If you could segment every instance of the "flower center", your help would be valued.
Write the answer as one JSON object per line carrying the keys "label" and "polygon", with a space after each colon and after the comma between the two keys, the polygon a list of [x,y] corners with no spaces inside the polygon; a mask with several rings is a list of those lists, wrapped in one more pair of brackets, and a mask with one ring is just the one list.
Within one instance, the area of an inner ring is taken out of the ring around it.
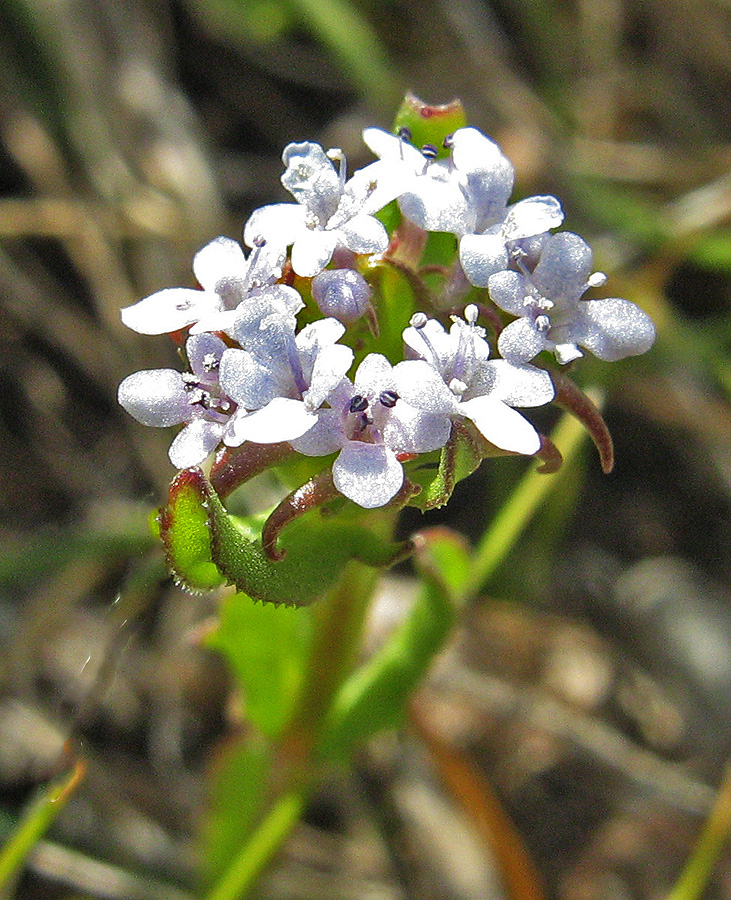
{"label": "flower center", "polygon": [[428,317],[422,312],[417,312],[410,318],[410,324],[417,332],[426,348],[426,355],[430,357],[429,361],[439,372],[441,370],[439,357],[425,330],[425,327],[428,321]]}
{"label": "flower center", "polygon": [[305,379],[299,354],[295,340],[294,332],[287,331],[284,336],[284,342],[287,361],[290,368],[296,389],[301,398],[304,393],[309,389]]}
{"label": "flower center", "polygon": [[438,150],[436,146],[432,144],[425,144],[422,148],[422,155],[425,160],[425,164],[421,174],[425,176],[431,164],[438,157]]}
{"label": "flower center", "polygon": [[[474,304],[470,304],[465,307],[464,314],[466,327],[459,327],[459,337],[458,348],[453,361],[451,373],[453,381],[462,386],[460,395],[466,390],[465,377],[468,359],[474,357],[474,343],[476,328],[476,322],[479,315],[479,308]],[[453,321],[459,322],[458,317],[452,317]]]}
{"label": "flower center", "polygon": [[381,392],[376,400],[372,402],[368,397],[358,394],[353,396],[345,408],[345,418],[344,429],[349,440],[360,441],[371,443],[382,443],[383,437],[377,420],[382,419],[378,414],[380,405],[382,414],[394,408],[399,399],[399,395],[395,391],[388,389]]}
{"label": "flower center", "polygon": [[326,153],[327,157],[332,161],[338,163],[338,171],[340,183],[340,187],[341,193],[344,189],[347,178],[347,161],[345,153],[340,148],[331,148]]}
{"label": "flower center", "polygon": [[260,272],[258,278],[257,267],[262,263],[262,249],[266,244],[266,240],[261,236],[256,236],[253,241],[253,246],[249,256],[247,272],[242,287],[244,297],[264,283]]}

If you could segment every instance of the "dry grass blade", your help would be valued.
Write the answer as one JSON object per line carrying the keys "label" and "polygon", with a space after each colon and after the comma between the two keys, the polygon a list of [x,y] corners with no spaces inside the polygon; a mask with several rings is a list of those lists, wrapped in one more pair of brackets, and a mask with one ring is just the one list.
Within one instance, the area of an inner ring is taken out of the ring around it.
{"label": "dry grass blade", "polygon": [[441,738],[429,721],[428,710],[423,703],[416,701],[410,707],[410,722],[424,742],[447,789],[473,825],[476,832],[492,853],[503,878],[510,900],[546,900],[546,895],[538,872],[517,830],[488,781],[478,773],[465,756]]}

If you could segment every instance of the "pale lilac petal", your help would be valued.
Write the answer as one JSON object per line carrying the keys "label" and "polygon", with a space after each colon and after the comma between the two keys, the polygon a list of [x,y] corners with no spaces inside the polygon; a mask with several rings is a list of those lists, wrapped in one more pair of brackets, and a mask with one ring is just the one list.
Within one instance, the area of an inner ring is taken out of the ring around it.
{"label": "pale lilac petal", "polygon": [[583,353],[579,349],[573,342],[555,343],[553,349],[557,362],[563,366],[582,357]]}
{"label": "pale lilac petal", "polygon": [[186,288],[167,288],[153,294],[133,305],[122,309],[121,314],[122,322],[129,328],[141,334],[152,335],[165,334],[183,329],[195,322],[204,315],[216,312],[223,308],[223,303],[216,293]]}
{"label": "pale lilac petal", "polygon": [[466,353],[475,366],[490,356],[490,346],[484,336],[486,331],[481,326],[468,325],[463,318],[452,316],[453,323],[450,329],[450,339],[456,355],[459,351],[460,346],[467,346]]}
{"label": "pale lilac petal", "polygon": [[577,235],[570,232],[561,232],[550,237],[543,246],[540,259],[533,273],[532,280],[536,287],[543,295],[560,304],[564,304],[578,299],[586,289],[592,266],[592,251],[586,242]]}
{"label": "pale lilac petal", "polygon": [[508,165],[512,171],[512,167],[502,152],[498,144],[473,127],[467,127],[456,130],[452,136],[452,158],[455,166],[462,172],[493,171],[504,169]]}
{"label": "pale lilac petal", "polygon": [[342,414],[337,410],[328,408],[317,411],[317,422],[303,435],[289,442],[296,451],[309,456],[324,456],[334,452],[342,447],[346,439],[344,434]]}
{"label": "pale lilac petal", "polygon": [[452,140],[452,160],[457,169],[465,176],[466,182],[465,190],[469,198],[473,220],[469,232],[482,232],[490,225],[502,220],[514,183],[514,169],[496,143],[474,128],[465,128],[455,131]]}
{"label": "pale lilac petal", "polygon": [[355,253],[365,253],[372,254],[384,252],[388,248],[389,240],[388,235],[383,224],[371,215],[360,214],[355,216],[339,227],[340,240],[347,247]]}
{"label": "pale lilac petal", "polygon": [[284,285],[271,285],[251,295],[246,303],[240,305],[234,328],[234,335],[240,344],[248,349],[255,350],[265,356],[271,354],[281,343],[282,332],[293,332],[296,326],[296,315],[304,306],[301,296],[294,288]]}
{"label": "pale lilac petal", "polygon": [[527,198],[509,207],[503,223],[503,233],[506,241],[512,241],[535,236],[560,226],[564,218],[562,209],[558,200],[554,197],[546,195]]}
{"label": "pale lilac petal", "polygon": [[361,213],[371,215],[379,211],[398,196],[406,188],[405,179],[409,177],[408,168],[401,165],[385,161],[377,161],[355,172],[346,185],[346,196],[352,199]]}
{"label": "pale lilac petal", "polygon": [[614,361],[630,356],[641,354],[649,350],[654,342],[656,334],[654,324],[648,315],[638,306],[630,301],[616,298],[609,298],[600,300],[582,301],[580,305],[583,320],[586,325],[586,330],[578,342],[601,359],[607,361]]}
{"label": "pale lilac petal", "polygon": [[451,420],[447,414],[429,414],[417,409],[400,399],[383,425],[382,434],[385,445],[397,452],[414,453],[425,453],[441,448],[448,441],[451,431]]}
{"label": "pale lilac petal", "polygon": [[396,389],[392,365],[384,355],[375,353],[371,353],[366,356],[359,366],[355,376],[354,387],[354,394],[365,396],[377,396],[383,391]]}
{"label": "pale lilac petal", "polygon": [[363,140],[372,152],[382,160],[390,162],[404,162],[405,169],[414,172],[421,172],[424,167],[424,158],[420,151],[413,145],[382,129],[373,127],[363,130]]}
{"label": "pale lilac petal", "polygon": [[343,190],[339,174],[321,146],[313,142],[289,143],[283,152],[282,159],[287,168],[281,177],[282,184],[302,206],[316,215],[321,226],[324,226],[337,207]]}
{"label": "pale lilac petal", "polygon": [[403,484],[403,470],[394,453],[382,445],[353,441],[347,441],[333,466],[333,480],[338,491],[362,507],[368,509],[382,507],[395,496]]}
{"label": "pale lilac petal", "polygon": [[414,354],[442,370],[446,367],[456,351],[452,339],[441,323],[435,319],[428,319],[424,325],[418,329],[412,326],[407,327],[402,334],[405,345],[414,353],[407,355],[412,359]]}
{"label": "pale lilac petal", "polygon": [[[239,286],[244,282],[247,276],[248,266],[243,250],[237,242],[226,237],[220,236],[209,243],[196,253],[193,260],[193,270],[197,280],[205,290],[218,293],[226,292],[226,285]],[[217,288],[220,283],[222,287],[222,291]]]}
{"label": "pale lilac petal", "polygon": [[317,416],[308,410],[302,401],[281,397],[275,397],[264,407],[244,418],[237,429],[237,436],[243,436],[244,439],[258,443],[274,443],[292,440],[301,436],[316,424]]}
{"label": "pale lilac petal", "polygon": [[118,389],[118,400],[125,410],[144,426],[165,427],[187,421],[192,417],[190,399],[180,372],[170,369],[146,370],[134,373],[123,380]]}
{"label": "pale lilac petal", "polygon": [[546,347],[546,337],[534,327],[529,319],[524,317],[511,322],[501,333],[498,339],[498,350],[503,357],[511,362],[520,363],[528,362],[532,359]]}
{"label": "pale lilac petal", "polygon": [[[345,326],[335,318],[330,317],[325,319],[318,320],[304,327],[295,337],[295,343],[302,368],[304,380],[309,383],[313,376],[313,368],[319,355],[325,351],[330,350],[345,332]],[[341,375],[345,374],[350,364],[349,362]]]}
{"label": "pale lilac petal", "polygon": [[304,327],[296,336],[296,345],[299,351],[313,358],[321,349],[332,345],[345,334],[346,328],[340,321],[333,317],[317,320]]}
{"label": "pale lilac petal", "polygon": [[340,383],[353,362],[354,354],[351,348],[344,345],[336,344],[320,351],[315,360],[310,379],[310,386],[303,396],[306,406],[312,410],[317,410]]}
{"label": "pale lilac petal", "polygon": [[292,267],[297,274],[303,277],[311,277],[317,275],[331,260],[333,253],[339,242],[339,232],[303,229],[297,237],[292,248],[291,255]]}
{"label": "pale lilac petal", "polygon": [[306,228],[307,208],[297,203],[282,203],[268,205],[255,210],[248,220],[244,228],[244,244],[253,248],[259,239],[263,239],[274,248],[279,247],[286,247],[292,244],[300,233]]}
{"label": "pale lilac petal", "polygon": [[226,425],[223,436],[223,440],[227,447],[237,447],[244,443],[246,439],[245,435],[242,430],[245,419],[249,416],[249,412],[240,406],[229,419]]}
{"label": "pale lilac petal", "polygon": [[221,441],[224,430],[224,425],[200,419],[196,419],[181,430],[172,443],[169,449],[169,457],[173,465],[180,469],[186,468],[200,464],[213,452]]}
{"label": "pale lilac petal", "polygon": [[500,233],[488,233],[479,235],[465,234],[460,241],[459,253],[460,261],[465,274],[472,285],[479,287],[486,287],[490,277],[497,272],[507,269],[509,260],[504,238]]}
{"label": "pale lilac petal", "polygon": [[530,285],[523,275],[510,271],[503,271],[493,274],[488,280],[488,287],[491,300],[502,309],[514,315],[523,315],[525,311],[525,302],[526,296],[530,296]]}
{"label": "pale lilac petal", "polygon": [[459,404],[459,412],[472,420],[485,438],[500,449],[530,455],[536,453],[540,448],[540,438],[533,425],[519,413],[500,401],[487,396],[480,396]]}
{"label": "pale lilac petal", "polygon": [[340,383],[332,390],[327,402],[334,409],[342,411],[346,410],[352,398],[356,392],[354,385],[349,378],[344,377]]}
{"label": "pale lilac petal", "polygon": [[439,415],[448,414],[454,410],[454,396],[445,383],[438,371],[428,362],[421,360],[407,360],[397,364],[393,369],[394,389],[397,395],[409,404],[427,413]]}
{"label": "pale lilac petal", "polygon": [[219,370],[219,382],[225,394],[245,409],[258,409],[270,402],[277,395],[278,385],[270,368],[250,352],[229,347],[222,355]]}
{"label": "pale lilac petal", "polygon": [[526,407],[540,406],[550,402],[554,398],[555,390],[549,374],[544,370],[531,365],[514,364],[506,360],[498,359],[483,363],[477,375],[471,382],[469,392],[464,396],[468,398],[488,394],[493,398],[511,406]]}
{"label": "pale lilac petal", "polygon": [[410,186],[410,190],[400,196],[399,205],[403,214],[422,229],[429,231],[447,232],[459,235],[470,230],[471,220],[471,212],[466,198],[456,179],[442,180],[425,176],[416,179]]}
{"label": "pale lilac petal", "polygon": [[508,165],[495,171],[480,171],[471,173],[466,176],[466,184],[465,191],[470,200],[471,220],[470,227],[465,229],[465,233],[484,233],[489,227],[501,222],[504,217],[507,202],[512,191],[513,177],[512,166]]}
{"label": "pale lilac petal", "polygon": [[233,337],[233,333],[238,315],[238,308],[214,312],[210,314],[203,314],[199,320],[190,327],[189,335],[197,335],[212,332],[219,332],[228,334]]}

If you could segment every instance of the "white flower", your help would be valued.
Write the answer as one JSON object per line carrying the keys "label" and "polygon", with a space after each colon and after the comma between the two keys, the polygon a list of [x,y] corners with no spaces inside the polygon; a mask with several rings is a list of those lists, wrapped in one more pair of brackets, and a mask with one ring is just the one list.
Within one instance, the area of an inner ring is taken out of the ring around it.
{"label": "white flower", "polygon": [[[319,409],[317,424],[303,436],[291,442],[294,448],[305,455],[318,456],[341,450],[333,466],[333,483],[341,493],[365,509],[384,506],[397,494],[403,483],[404,474],[399,455],[428,452],[444,445],[449,438],[451,425],[432,389],[439,379],[432,367],[421,361],[404,361],[393,367],[381,354],[369,354],[358,367],[353,384],[345,377],[328,398],[330,408]],[[409,391],[410,402],[403,401],[401,390]]]}
{"label": "white flower", "polygon": [[240,405],[225,440],[229,446],[237,446],[247,440],[259,443],[287,441],[301,436],[317,422],[317,411],[333,388],[341,381],[353,361],[351,348],[336,343],[346,328],[334,318],[323,319],[309,325],[295,335],[295,313],[302,305],[297,291],[279,285],[279,296],[262,297],[257,304],[244,306],[234,328],[235,337],[245,349],[229,348],[222,354],[220,380],[225,392]]}
{"label": "white flower", "polygon": [[227,237],[218,237],[201,249],[194,257],[193,272],[203,289],[179,288],[166,288],[121,311],[121,319],[126,326],[139,333],[153,335],[175,332],[192,325],[191,333],[207,331],[226,331],[233,323],[238,305],[267,285],[272,284],[280,276],[285,254],[273,245],[266,245],[260,238],[252,239],[253,249],[247,261],[241,246]]}
{"label": "white flower", "polygon": [[522,241],[543,233],[561,224],[563,216],[559,202],[551,196],[535,196],[507,207],[514,181],[514,169],[496,143],[474,128],[460,128],[445,142],[451,151],[449,158],[437,160],[435,147],[425,147],[422,153],[402,138],[374,128],[364,131],[364,140],[373,152],[399,172],[402,186],[399,196],[399,205],[404,215],[426,231],[451,232],[460,238],[460,262],[469,281],[476,286],[485,286],[490,275],[509,267],[510,251]]}
{"label": "white flower", "polygon": [[460,263],[470,283],[478,287],[486,287],[492,274],[506,270],[510,264],[512,257],[523,255],[523,242],[543,234],[563,223],[563,213],[559,201],[551,196],[534,196],[518,202],[506,208],[495,222],[479,233],[465,234],[460,238],[459,251]]}
{"label": "white flower", "polygon": [[528,362],[544,349],[552,350],[559,362],[565,364],[583,355],[578,346],[586,348],[604,361],[613,361],[629,356],[644,353],[654,343],[655,329],[650,318],[633,302],[616,298],[581,300],[586,289],[603,284],[606,278],[600,273],[591,274],[592,250],[578,235],[564,232],[549,237],[544,243],[539,259],[532,272],[500,272],[491,276],[488,283],[491,298],[502,309],[519,317],[502,331],[498,343],[499,350],[505,358],[515,362]]}
{"label": "white flower", "polygon": [[[544,405],[553,399],[555,391],[548,373],[531,365],[517,365],[502,359],[489,360],[489,346],[484,339],[484,330],[476,325],[478,308],[470,304],[465,310],[465,321],[453,315],[449,334],[438,321],[418,313],[413,317],[411,326],[404,331],[404,340],[409,350],[431,364],[440,377],[440,388],[433,388],[448,415],[468,417],[488,441],[504,450],[530,455],[540,450],[540,437],[529,421],[511,407],[528,407]],[[407,400],[411,397],[406,389],[401,395]]]}
{"label": "white flower", "polygon": [[202,334],[190,337],[186,343],[186,351],[191,371],[184,373],[171,369],[146,370],[135,373],[124,379],[118,390],[118,402],[135,418],[144,425],[162,427],[186,423],[171,445],[169,455],[171,462],[180,469],[200,464],[218,445],[228,432],[235,405],[219,388],[218,372],[225,345],[216,335]]}
{"label": "white flower", "polygon": [[[332,150],[327,154],[318,143],[291,143],[284,149],[283,160],[287,168],[281,179],[283,184],[297,200],[297,204],[272,204],[256,210],[245,225],[244,242],[250,246],[259,235],[282,248],[292,245],[291,258],[292,267],[297,274],[306,277],[314,276],[328,265],[337,247],[344,247],[355,253],[376,254],[386,250],[389,240],[385,227],[372,215],[395,197],[397,190],[389,177],[389,170],[377,163],[358,171],[347,182],[344,156],[340,151]],[[331,159],[340,160],[340,171],[336,170]]]}

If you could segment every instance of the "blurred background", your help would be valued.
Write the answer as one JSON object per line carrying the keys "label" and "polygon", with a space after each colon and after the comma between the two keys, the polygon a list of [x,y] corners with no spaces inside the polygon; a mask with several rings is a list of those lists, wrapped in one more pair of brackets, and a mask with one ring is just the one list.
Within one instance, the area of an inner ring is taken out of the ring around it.
{"label": "blurred background", "polygon": [[[595,265],[609,274],[605,295],[631,298],[655,317],[660,338],[648,356],[607,366],[582,361],[577,378],[603,390],[617,454],[616,470],[604,477],[590,448],[473,607],[423,689],[412,729],[374,741],[351,773],[332,773],[259,893],[262,898],[337,900],[471,900],[548,898],[661,898],[670,890],[713,803],[731,748],[731,10],[726,0],[4,0],[0,14],[0,838],[8,834],[36,785],[54,773],[66,738],[73,736],[89,766],[86,780],[31,859],[17,897],[182,900],[193,895],[207,775],[237,716],[225,668],[196,640],[216,606],[212,598],[185,596],[171,586],[133,616],[115,614],[115,599],[150,543],[147,520],[174,472],[166,456],[172,432],[140,427],[116,406],[116,385],[136,369],[176,364],[173,344],[125,331],[118,310],[165,286],[192,285],[192,253],[218,233],[236,237],[253,208],[286,197],[279,183],[283,145],[305,138],[345,149],[351,169],[369,160],[359,132],[371,123],[387,128],[407,88],[432,104],[461,97],[472,123],[498,141],[517,169],[516,196],[555,192],[566,208],[565,228],[581,233],[595,248]],[[458,490],[443,516],[406,515],[404,532],[442,521],[475,539],[525,470],[521,460],[490,460]],[[386,578],[374,621],[374,638],[408,601],[412,585],[406,569]],[[731,898],[731,855],[722,857],[704,897]]]}

